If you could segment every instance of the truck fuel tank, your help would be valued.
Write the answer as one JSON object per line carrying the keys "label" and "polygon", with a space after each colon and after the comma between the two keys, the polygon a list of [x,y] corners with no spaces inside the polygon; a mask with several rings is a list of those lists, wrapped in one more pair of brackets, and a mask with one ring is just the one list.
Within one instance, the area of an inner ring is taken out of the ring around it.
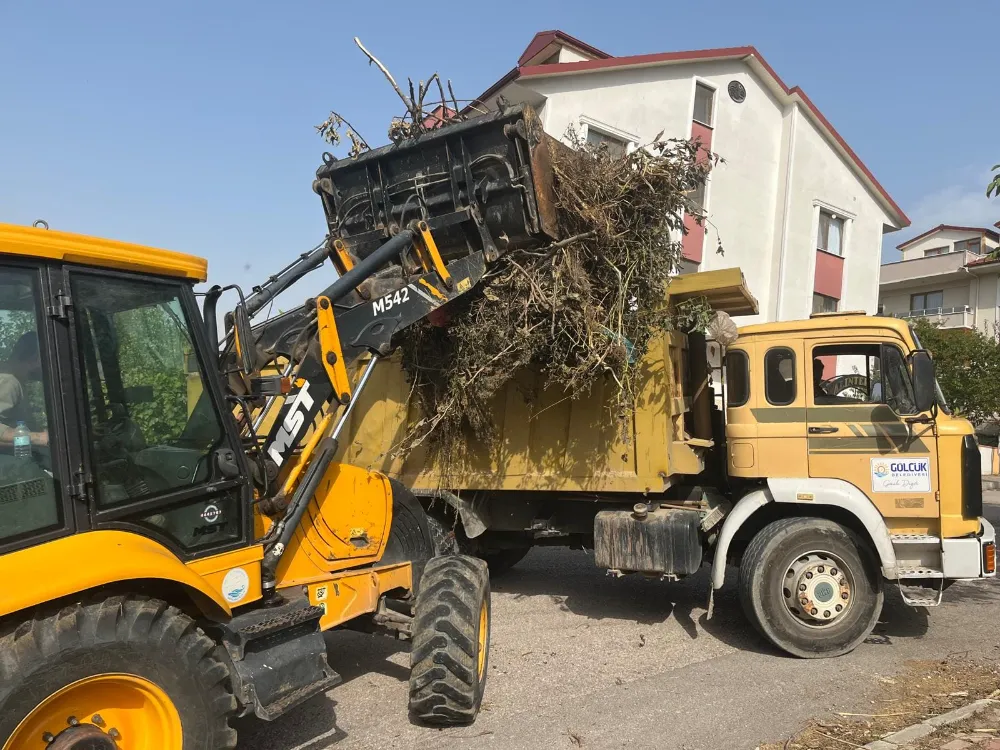
{"label": "truck fuel tank", "polygon": [[698,511],[672,508],[651,509],[643,502],[631,509],[607,510],[597,513],[594,524],[595,563],[598,567],[625,572],[638,572],[681,576],[696,573],[702,564],[703,551],[700,533],[701,515]]}

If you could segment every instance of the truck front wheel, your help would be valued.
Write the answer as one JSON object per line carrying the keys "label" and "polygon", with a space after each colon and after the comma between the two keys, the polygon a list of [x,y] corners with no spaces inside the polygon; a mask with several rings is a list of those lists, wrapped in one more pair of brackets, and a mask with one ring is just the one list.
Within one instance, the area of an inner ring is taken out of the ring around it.
{"label": "truck front wheel", "polygon": [[782,650],[802,658],[832,657],[848,653],[861,644],[874,628],[882,609],[883,595],[879,570],[870,550],[853,531],[828,520],[801,517],[777,520],[758,532],[745,552],[740,568],[739,583],[741,603],[748,618],[761,633]]}

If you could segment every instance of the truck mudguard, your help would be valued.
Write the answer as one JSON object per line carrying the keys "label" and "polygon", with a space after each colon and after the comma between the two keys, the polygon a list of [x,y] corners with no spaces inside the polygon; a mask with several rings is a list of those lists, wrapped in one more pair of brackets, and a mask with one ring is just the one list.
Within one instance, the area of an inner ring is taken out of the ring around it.
{"label": "truck mudguard", "polygon": [[883,518],[867,496],[853,485],[843,480],[823,478],[774,478],[767,480],[768,488],[751,492],[737,502],[723,524],[714,552],[712,575],[712,590],[720,589],[724,585],[726,564],[730,543],[744,522],[760,508],[770,502],[775,502],[801,506],[803,516],[813,515],[808,508],[818,505],[830,505],[842,508],[857,518],[867,531],[879,557],[883,574],[887,579],[894,580],[896,576],[896,558],[888,530]]}

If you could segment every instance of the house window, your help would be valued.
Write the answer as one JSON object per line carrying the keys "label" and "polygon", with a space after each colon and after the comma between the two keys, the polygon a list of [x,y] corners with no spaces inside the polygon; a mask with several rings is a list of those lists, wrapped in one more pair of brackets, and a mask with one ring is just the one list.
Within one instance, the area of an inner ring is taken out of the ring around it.
{"label": "house window", "polygon": [[588,146],[596,150],[604,146],[612,157],[619,157],[627,153],[628,141],[609,134],[596,129],[592,126],[588,124],[587,129],[586,139]]}
{"label": "house window", "polygon": [[844,219],[831,212],[820,209],[817,249],[839,256],[843,256],[843,241]]}
{"label": "house window", "polygon": [[925,253],[925,257],[928,257],[946,254],[952,251],[950,248],[946,246],[940,247],[928,249]]}
{"label": "house window", "polygon": [[910,312],[943,309],[943,291],[938,290],[911,295],[910,302]]}
{"label": "house window", "polygon": [[839,299],[825,295],[813,293],[812,313],[824,313],[837,312],[839,305]]}
{"label": "house window", "polygon": [[955,252],[968,252],[976,254],[981,254],[981,242],[980,238],[968,239],[970,240],[956,241],[954,244],[954,248]]}
{"label": "house window", "polygon": [[712,120],[714,105],[715,90],[701,83],[696,83],[693,117],[693,120],[709,127],[712,127]]}

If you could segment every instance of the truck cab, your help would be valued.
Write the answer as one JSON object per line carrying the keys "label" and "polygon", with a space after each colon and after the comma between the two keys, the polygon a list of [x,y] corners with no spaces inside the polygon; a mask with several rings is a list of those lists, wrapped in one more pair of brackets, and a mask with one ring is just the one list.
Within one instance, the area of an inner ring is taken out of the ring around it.
{"label": "truck cab", "polygon": [[[857,542],[863,566],[873,565],[880,579],[897,582],[906,602],[916,606],[934,606],[951,581],[995,575],[995,532],[983,515],[978,449],[970,422],[950,412],[934,379],[932,362],[908,323],[897,319],[845,313],[815,315],[807,320],[745,326],[726,353],[726,457],[735,505],[723,528],[721,546],[727,547],[727,532],[739,527],[749,546],[744,554],[760,556],[758,540],[765,522],[802,516],[836,523]],[[801,562],[787,539],[775,575],[785,576],[780,597],[800,624],[817,630],[834,624],[861,587],[878,588],[881,582],[864,582],[858,570],[853,584],[841,575],[828,576],[832,560],[810,554]],[[767,572],[757,571],[759,587],[767,588]],[[821,578],[830,584],[817,591],[812,580]],[[755,562],[770,566],[774,561],[761,558]],[[718,573],[720,549],[716,549],[716,580]],[[839,574],[850,565],[840,559]],[[763,515],[754,511],[768,505]]]}

